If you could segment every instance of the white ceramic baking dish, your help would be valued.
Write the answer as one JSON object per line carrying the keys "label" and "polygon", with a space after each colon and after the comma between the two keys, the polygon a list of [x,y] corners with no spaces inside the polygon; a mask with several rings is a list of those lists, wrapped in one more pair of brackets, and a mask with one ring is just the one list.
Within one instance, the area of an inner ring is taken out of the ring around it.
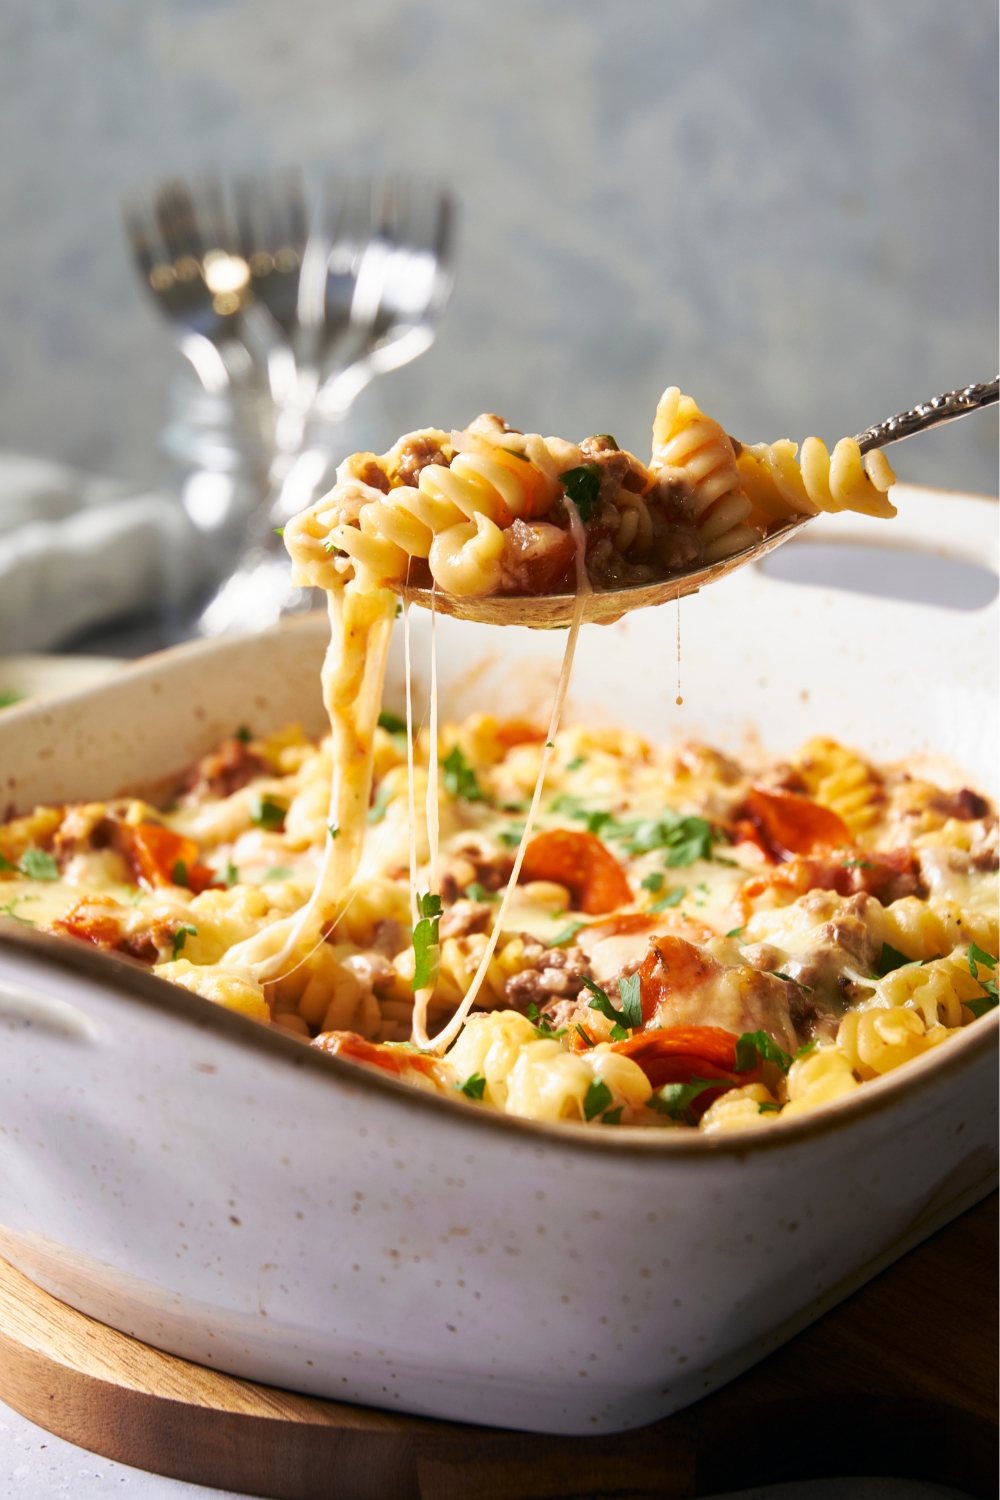
{"label": "white ceramic baking dish", "polygon": [[[994,1186],[996,1167],[996,1010],[938,1051],[804,1120],[731,1138],[539,1126],[421,1094],[268,1030],[97,952],[6,921],[0,940],[0,1252],[56,1296],[97,1318],[184,1357],[267,1383],[392,1409],[551,1432],[595,1433],[638,1426],[689,1403],[734,1376]],[[749,569],[681,606],[683,708],[678,708],[674,606],[583,631],[575,681],[575,714],[628,724],[656,738],[697,734],[738,751],[755,732],[770,749],[790,748],[808,733],[830,732],[882,759],[914,752],[963,766],[973,784],[996,795],[996,606],[956,611],[788,584]],[[187,646],[129,668],[108,683],[0,718],[0,776],[9,807],[116,792],[176,770],[242,722],[264,731],[294,717],[322,728],[317,682],[324,629],[309,621],[262,637]],[[564,638],[440,622],[441,675],[453,710],[500,704],[516,712],[545,698]],[[812,534],[887,546],[937,550],[996,569],[996,508],[985,501],[908,490],[893,527],[845,516],[818,523]]]}

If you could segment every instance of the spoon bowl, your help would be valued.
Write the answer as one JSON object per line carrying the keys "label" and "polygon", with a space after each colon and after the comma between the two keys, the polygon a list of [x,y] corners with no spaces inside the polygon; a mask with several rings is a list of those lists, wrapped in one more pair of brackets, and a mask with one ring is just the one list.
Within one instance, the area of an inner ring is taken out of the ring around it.
{"label": "spoon bowl", "polygon": [[[699,591],[704,585],[715,582],[749,563],[755,562],[798,534],[813,517],[802,516],[785,523],[758,543],[719,562],[703,566],[649,583],[619,589],[595,590],[585,596],[583,623],[613,624],[631,610],[659,605]],[[573,593],[533,596],[515,595],[455,596],[436,590],[393,585],[394,591],[415,605],[459,619],[494,625],[514,625],[537,629],[567,629],[572,621],[576,597]]]}

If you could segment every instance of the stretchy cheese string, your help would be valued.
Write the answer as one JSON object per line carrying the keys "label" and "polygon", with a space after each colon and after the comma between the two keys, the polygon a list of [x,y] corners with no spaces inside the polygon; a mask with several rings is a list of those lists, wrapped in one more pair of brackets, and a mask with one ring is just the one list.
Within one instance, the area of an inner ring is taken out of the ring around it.
{"label": "stretchy cheese string", "polygon": [[431,587],[431,622],[430,638],[431,652],[428,781],[426,807],[429,856],[429,893],[439,895],[439,833],[438,698],[436,636],[436,586]]}
{"label": "stretchy cheese string", "polygon": [[228,950],[221,963],[248,966],[258,983],[275,979],[292,962],[301,960],[301,948],[314,943],[355,874],[361,857],[371,785],[374,733],[381,702],[396,601],[395,595],[387,589],[358,591],[352,581],[345,586],[327,590],[331,637],[322,672],[323,698],[331,722],[333,771],[327,833],[321,867],[311,898],[301,910]]}
{"label": "stretchy cheese string", "polygon": [[410,599],[408,590],[404,590],[403,603],[405,697],[406,701],[407,770],[408,786],[409,850],[409,866],[411,925],[415,927],[419,914],[417,900],[417,860],[413,733],[412,714],[411,639],[410,626]]}
{"label": "stretchy cheese string", "polygon": [[[428,1038],[425,1025],[426,1003],[414,1006],[412,1040],[421,1050],[443,1052],[458,1036],[485,980],[519,876],[524,856],[541,798],[548,767],[562,715],[587,595],[591,591],[586,569],[586,538],[575,504],[567,505],[576,548],[576,592],[573,614],[532,799],[510,877],[485,950],[475,975],[462,1003],[444,1029],[434,1038]],[[430,991],[422,991],[421,996],[429,996]]]}

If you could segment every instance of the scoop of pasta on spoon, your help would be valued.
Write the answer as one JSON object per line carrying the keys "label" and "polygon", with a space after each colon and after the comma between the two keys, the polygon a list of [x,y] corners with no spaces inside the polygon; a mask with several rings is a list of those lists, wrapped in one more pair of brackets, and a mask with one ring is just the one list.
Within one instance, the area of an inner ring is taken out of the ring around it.
{"label": "scoop of pasta on spoon", "polygon": [[896,478],[881,449],[901,439],[998,401],[997,381],[948,393],[836,444],[831,455],[821,440],[744,445],[674,386],[665,391],[655,412],[651,458],[646,464],[603,433],[577,444],[517,431],[491,413],[479,417],[462,431],[425,430],[404,436],[386,455],[354,454],[341,465],[334,490],[287,527],[288,543],[334,583],[357,577],[365,588],[380,584],[429,608],[464,619],[552,628],[570,624],[576,595],[575,549],[586,547],[584,620],[609,624],[629,610],[659,604],[704,587],[789,541],[818,513],[849,510],[890,519],[896,511],[887,495]]}

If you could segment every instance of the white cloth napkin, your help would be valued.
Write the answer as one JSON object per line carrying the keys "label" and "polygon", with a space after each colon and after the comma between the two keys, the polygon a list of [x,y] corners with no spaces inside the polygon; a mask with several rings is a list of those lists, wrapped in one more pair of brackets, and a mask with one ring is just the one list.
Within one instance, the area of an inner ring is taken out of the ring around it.
{"label": "white cloth napkin", "polygon": [[203,539],[177,501],[156,492],[137,493],[125,483],[86,475],[57,463],[0,452],[0,654],[44,650],[101,621],[182,598],[208,576]]}

